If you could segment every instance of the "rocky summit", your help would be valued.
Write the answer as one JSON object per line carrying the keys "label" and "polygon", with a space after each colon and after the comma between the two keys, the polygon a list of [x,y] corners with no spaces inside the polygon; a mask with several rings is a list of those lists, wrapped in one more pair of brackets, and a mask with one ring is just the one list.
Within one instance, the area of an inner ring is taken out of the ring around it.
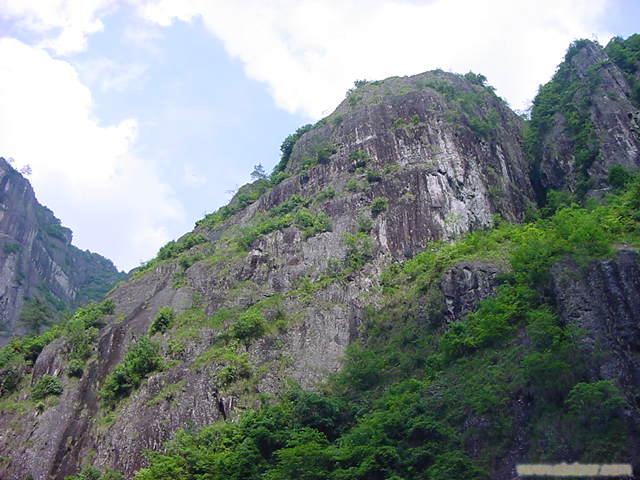
{"label": "rocky summit", "polygon": [[[602,46],[590,41],[574,42],[552,80],[541,88],[528,119],[514,113],[479,74],[458,75],[442,71],[357,83],[334,112],[314,125],[303,126],[283,141],[281,161],[270,175],[256,168],[254,182],[240,188],[229,204],[199,221],[193,231],[170,243],[107,294],[97,286],[116,281],[118,273],[100,258],[71,248],[69,233],[37,202],[27,182],[2,161],[0,226],[7,239],[1,262],[5,330],[18,334],[17,312],[40,281],[69,305],[96,299],[40,335],[15,338],[0,352],[0,469],[3,479],[125,478],[148,479],[288,478],[379,479],[514,478],[516,463],[541,461],[628,462],[640,467],[640,413],[638,409],[640,285],[637,248],[640,243],[640,39],[637,35]],[[16,280],[22,264],[24,281]]]}

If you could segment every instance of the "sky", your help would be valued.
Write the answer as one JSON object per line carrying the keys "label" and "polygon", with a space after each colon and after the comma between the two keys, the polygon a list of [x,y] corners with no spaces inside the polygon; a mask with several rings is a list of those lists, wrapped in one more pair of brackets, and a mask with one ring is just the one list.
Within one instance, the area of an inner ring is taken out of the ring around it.
{"label": "sky", "polygon": [[280,142],[300,125],[315,121],[333,111],[355,79],[380,79],[397,75],[409,75],[436,68],[463,73],[470,70],[484,74],[515,110],[526,110],[540,85],[549,80],[572,39],[589,38],[605,43],[613,36],[626,36],[640,31],[640,0],[233,0],[0,0],[0,156],[13,158],[16,167],[31,166],[30,178],[40,202],[48,206],[74,233],[74,244],[110,257],[120,269],[128,270],[153,257],[161,245],[192,229],[195,221],[227,202],[235,189],[247,182],[254,165],[261,163],[268,171],[278,162]]}

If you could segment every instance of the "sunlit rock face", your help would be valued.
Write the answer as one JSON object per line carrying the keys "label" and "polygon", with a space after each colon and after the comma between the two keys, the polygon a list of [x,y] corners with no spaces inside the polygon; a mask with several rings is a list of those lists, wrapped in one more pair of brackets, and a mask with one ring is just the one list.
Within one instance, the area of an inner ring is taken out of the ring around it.
{"label": "sunlit rock face", "polygon": [[370,182],[365,192],[352,196],[365,203],[381,196],[388,199],[390,208],[377,224],[379,245],[397,258],[412,255],[433,240],[450,239],[469,230],[490,226],[494,213],[512,221],[521,220],[532,196],[527,163],[522,152],[522,121],[497,97],[490,91],[459,76],[442,72],[428,72],[414,77],[392,78],[378,84],[369,84],[356,90],[326,120],[326,124],[304,135],[294,149],[290,169],[297,173],[321,147],[332,146],[337,150],[329,162],[311,172],[303,190],[318,190],[340,182],[348,182],[358,165],[360,151],[366,155],[364,170],[380,176],[381,180]]}

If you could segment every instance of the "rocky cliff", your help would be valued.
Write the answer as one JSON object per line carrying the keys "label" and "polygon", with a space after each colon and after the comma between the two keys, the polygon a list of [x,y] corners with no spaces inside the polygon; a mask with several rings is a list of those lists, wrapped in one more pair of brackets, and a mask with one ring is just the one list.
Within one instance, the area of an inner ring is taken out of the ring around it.
{"label": "rocky cliff", "polygon": [[532,109],[531,149],[536,173],[535,181],[540,189],[566,189],[584,195],[587,191],[606,188],[609,171],[616,164],[631,170],[640,167],[640,60],[637,56],[638,35],[634,35],[626,41],[615,39],[605,48],[592,41],[577,41],[571,47],[551,82],[542,87]]}
{"label": "rocky cliff", "polygon": [[[528,177],[528,167],[521,146],[523,123],[478,77],[434,72],[361,85],[327,118],[303,135],[295,144],[278,183],[268,187],[263,179],[248,188],[263,190],[257,200],[227,215],[212,215],[130,280],[109,295],[116,305],[115,314],[96,342],[96,357],[78,384],[65,380],[61,401],[2,437],[0,450],[16,459],[6,468],[11,479],[30,471],[36,479],[73,473],[86,455],[94,450],[96,465],[113,467],[130,475],[143,464],[143,450],[159,448],[180,425],[202,426],[218,419],[236,416],[262,393],[277,393],[285,379],[292,378],[309,388],[338,368],[346,347],[357,337],[365,306],[380,297],[379,274],[391,261],[410,257],[435,240],[449,240],[471,230],[491,227],[497,214],[511,221],[521,221],[533,197]],[[159,338],[165,351],[176,350],[171,367],[149,379],[117,412],[107,425],[100,425],[100,415],[113,415],[100,409],[95,392],[105,376],[123,357],[132,343],[146,333],[161,307],[171,307],[178,318],[172,330]],[[245,346],[233,347],[233,353],[246,360],[250,378],[226,385],[218,373],[229,366],[219,345],[221,336],[241,311],[256,310],[275,328]],[[65,352],[64,340],[47,345],[34,367],[34,372],[60,374]],[[472,303],[473,293],[462,307],[452,307],[452,317]],[[221,316],[219,326],[206,319],[213,315]],[[242,190],[230,206],[242,203]],[[2,422],[15,422],[11,415],[5,415]]]}
{"label": "rocky cliff", "polygon": [[[536,158],[533,178],[545,190],[553,186],[575,188],[575,154],[561,146],[576,141],[563,133],[563,116],[554,113],[547,128],[525,138],[525,123],[477,76],[436,72],[358,84],[332,114],[313,126],[303,127],[283,143],[283,159],[272,175],[241,188],[230,204],[200,220],[193,231],[160,249],[159,255],[110,293],[106,303],[78,313],[68,326],[35,346],[18,344],[0,360],[0,372],[13,372],[0,407],[0,466],[6,478],[63,478],[85,465],[112,468],[131,478],[146,462],[144,450],[160,451],[179,428],[191,432],[223,420],[247,429],[256,416],[235,424],[247,411],[270,403],[290,380],[305,389],[320,389],[324,380],[341,369],[348,346],[357,344],[344,373],[346,385],[334,387],[344,402],[355,402],[352,426],[357,431],[340,445],[355,445],[364,438],[373,445],[370,430],[358,433],[358,419],[365,418],[369,429],[379,418],[373,413],[403,408],[387,429],[401,435],[401,422],[416,419],[407,427],[407,444],[390,454],[388,442],[366,458],[366,444],[336,478],[388,478],[402,466],[402,454],[425,444],[427,450],[411,457],[411,468],[432,469],[427,478],[487,478],[470,466],[473,460],[497,478],[513,478],[516,460],[539,458],[550,440],[542,432],[547,416],[560,416],[568,390],[591,377],[575,375],[566,390],[548,395],[554,407],[543,409],[547,387],[521,365],[543,368],[561,354],[572,356],[566,323],[592,329],[599,342],[613,342],[609,327],[598,327],[599,318],[570,312],[579,294],[612,307],[607,324],[633,330],[637,293],[633,252],[616,262],[599,258],[608,255],[609,236],[600,250],[588,251],[598,259],[581,281],[582,270],[571,276],[573,288],[559,286],[562,273],[572,269],[567,259],[580,254],[582,227],[599,228],[588,212],[568,210],[561,216],[517,229],[537,204],[526,149]],[[222,458],[201,463],[194,457],[141,478],[188,478],[228,461],[233,468],[257,468],[264,454],[272,462],[277,444],[295,447],[302,437],[269,440],[269,431],[278,428],[259,425],[256,445],[232,447],[241,434],[223,440],[223,430],[185,441],[191,449],[201,441],[214,453],[220,440],[226,449]],[[637,138],[626,122],[632,92],[616,85],[619,107],[607,104],[610,116],[594,110],[593,127],[612,139],[589,166],[590,176],[602,179],[610,164],[637,165]],[[567,57],[567,63],[584,57],[580,65],[603,50],[587,42]],[[410,402],[373,403],[387,392],[417,396]],[[317,446],[339,437],[337,431],[318,426],[325,438]],[[628,315],[618,322],[613,312],[621,300]],[[585,450],[558,447],[571,460]],[[78,342],[78,325],[91,333]],[[210,478],[254,478],[248,473]],[[583,242],[601,247],[596,235]],[[625,271],[624,280],[604,269]],[[623,133],[610,130],[613,117]],[[550,314],[557,307],[564,324]]]}
{"label": "rocky cliff", "polygon": [[71,244],[72,232],[63,226],[50,210],[39,204],[29,182],[4,159],[0,157],[0,344],[4,344],[11,336],[29,333],[37,333],[55,321],[61,311],[74,308],[88,301],[102,298],[113,285],[123,277],[109,260],[91,252],[79,250]]}

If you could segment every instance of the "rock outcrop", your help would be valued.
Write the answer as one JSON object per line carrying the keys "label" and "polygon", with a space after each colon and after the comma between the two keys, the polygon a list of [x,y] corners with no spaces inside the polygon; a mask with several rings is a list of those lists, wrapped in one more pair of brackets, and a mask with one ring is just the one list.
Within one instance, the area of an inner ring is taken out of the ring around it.
{"label": "rock outcrop", "polygon": [[[37,333],[47,326],[43,321],[55,319],[57,310],[64,308],[72,309],[85,302],[102,298],[117,281],[124,278],[124,274],[119,273],[112,262],[97,254],[79,250],[71,244],[72,232],[63,226],[50,210],[38,203],[30,183],[4,159],[0,157],[0,346],[12,336],[27,333]],[[25,306],[32,311],[20,319]]]}
{"label": "rock outcrop", "polygon": [[622,62],[615,63],[616,57],[608,55],[617,40],[605,48],[592,41],[583,40],[574,43],[551,82],[544,86],[534,104],[532,115],[534,130],[539,148],[534,154],[536,158],[538,188],[544,189],[565,189],[581,193],[606,187],[609,170],[616,164],[630,170],[640,169],[640,126],[637,121],[640,111],[640,99],[637,95],[638,76],[628,73],[632,70],[638,70],[638,65],[625,69]]}
{"label": "rock outcrop", "polygon": [[555,266],[552,272],[554,292],[558,302],[559,312],[566,323],[573,325],[583,331],[582,348],[591,355],[599,355],[602,359],[597,372],[592,372],[592,378],[614,379],[624,387],[623,391],[632,393],[631,404],[638,405],[639,399],[635,396],[640,386],[640,331],[637,327],[640,323],[640,263],[637,251],[630,249],[621,249],[613,260],[598,261],[586,267],[582,267],[570,260]]}
{"label": "rock outcrop", "polygon": [[479,302],[483,299],[494,294],[496,288],[499,283],[499,274],[502,273],[500,267],[494,264],[483,262],[466,262],[456,265],[444,274],[441,283],[440,288],[443,294],[446,306],[445,315],[447,322],[453,322],[462,318],[467,314],[475,310]]}
{"label": "rock outcrop", "polygon": [[[640,404],[638,393],[640,386],[640,295],[640,257],[635,249],[621,248],[613,259],[594,262],[587,266],[581,266],[569,259],[552,268],[552,282],[559,313],[565,323],[578,329],[581,333],[580,347],[586,357],[599,359],[588,374],[592,381],[599,379],[612,380],[620,386],[632,408],[627,412],[634,434],[633,439],[634,459],[640,452],[640,419],[637,408]],[[636,472],[640,465],[634,465]]]}

